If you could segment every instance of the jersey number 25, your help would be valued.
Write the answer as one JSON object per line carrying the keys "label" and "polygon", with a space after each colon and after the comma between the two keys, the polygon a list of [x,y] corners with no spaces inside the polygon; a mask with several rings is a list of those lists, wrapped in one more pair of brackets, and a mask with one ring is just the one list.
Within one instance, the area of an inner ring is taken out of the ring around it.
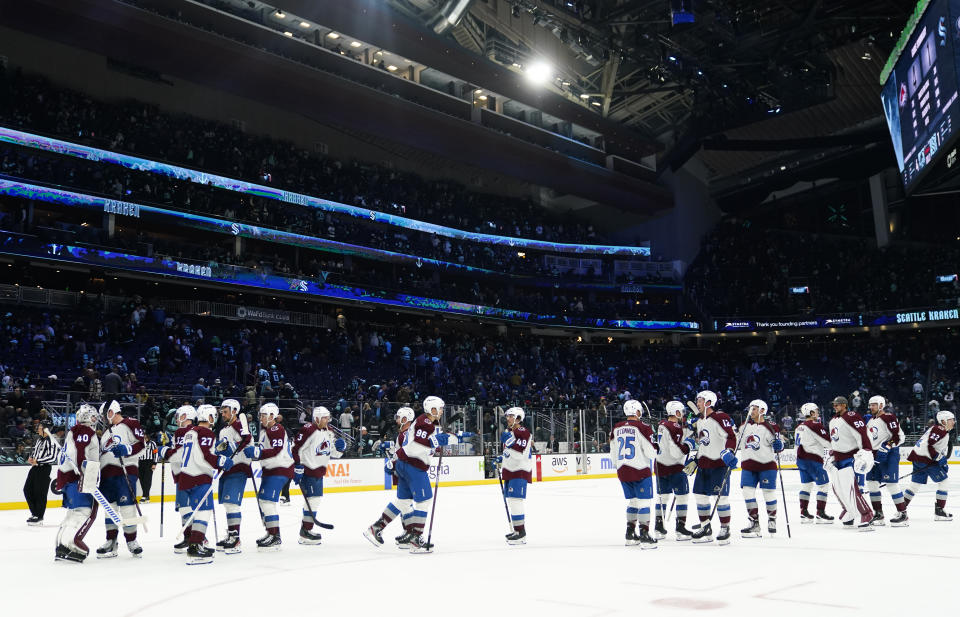
{"label": "jersey number 25", "polygon": [[635,458],[636,451],[635,444],[635,436],[618,437],[618,460],[631,460]]}

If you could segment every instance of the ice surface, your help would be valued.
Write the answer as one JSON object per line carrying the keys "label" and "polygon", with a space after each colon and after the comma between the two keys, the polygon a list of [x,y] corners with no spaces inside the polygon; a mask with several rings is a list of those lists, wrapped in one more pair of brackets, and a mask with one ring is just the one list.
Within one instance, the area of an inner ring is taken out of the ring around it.
{"label": "ice surface", "polygon": [[[739,538],[747,516],[737,487],[731,492],[733,538],[730,546],[678,544],[671,535],[651,552],[623,545],[625,502],[616,479],[543,482],[529,486],[527,504],[528,545],[513,548],[505,545],[506,518],[497,485],[440,487],[434,530],[435,554],[413,556],[392,546],[400,525],[396,521],[383,532],[388,544],[377,550],[360,535],[379,515],[390,496],[386,492],[336,493],[322,498],[319,519],[336,525],[317,547],[296,544],[302,499],[294,495],[292,506],[280,508],[284,545],[279,553],[257,554],[254,540],[263,534],[254,500],[245,499],[242,532],[243,554],[217,555],[213,564],[188,567],[171,549],[179,526],[171,503],[166,504],[165,538],[159,538],[160,503],[145,505],[151,532],[139,534],[146,556],[135,561],[121,544],[119,558],[99,561],[92,555],[81,565],[53,562],[54,540],[63,509],[48,509],[45,528],[26,527],[27,511],[0,511],[2,613],[12,615],[41,606],[79,616],[275,615],[534,615],[590,617],[652,613],[672,616],[682,614],[808,616],[945,612],[960,565],[957,522],[933,522],[933,485],[920,493],[910,508],[911,527],[857,533],[832,525],[799,525],[796,470],[784,471],[793,536],[789,540],[782,507],[776,537]],[[103,542],[103,514],[86,538],[92,549]],[[831,495],[828,513],[838,515],[836,499]],[[224,511],[217,507],[221,534],[225,526]],[[894,510],[884,492],[885,509],[889,519]],[[960,497],[954,480],[951,498]]]}

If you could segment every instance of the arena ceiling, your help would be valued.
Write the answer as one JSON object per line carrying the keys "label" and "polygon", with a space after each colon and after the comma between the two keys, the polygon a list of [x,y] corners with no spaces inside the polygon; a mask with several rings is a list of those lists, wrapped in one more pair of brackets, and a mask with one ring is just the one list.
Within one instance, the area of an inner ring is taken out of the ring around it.
{"label": "arena ceiling", "polygon": [[[746,149],[736,146],[736,140],[787,137],[795,139],[850,135],[853,147],[863,143],[862,128],[882,140],[875,123],[882,118],[877,75],[915,4],[914,0],[472,0],[389,0],[394,8],[416,18],[470,50],[506,65],[544,57],[555,64],[556,80],[548,86],[604,116],[665,144],[660,163],[676,167],[695,154],[706,167],[713,183],[750,171],[779,170],[781,158],[797,154],[790,144],[772,144],[769,151],[756,144]],[[438,15],[447,14],[465,8],[455,25],[443,24]],[[693,22],[673,24],[686,16]]]}

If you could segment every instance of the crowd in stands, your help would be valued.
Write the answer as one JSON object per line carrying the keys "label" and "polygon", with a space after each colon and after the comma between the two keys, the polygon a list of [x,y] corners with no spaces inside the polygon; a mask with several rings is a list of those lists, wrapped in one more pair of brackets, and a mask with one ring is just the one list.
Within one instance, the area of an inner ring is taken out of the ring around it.
{"label": "crowd in stands", "polygon": [[556,216],[530,201],[474,192],[452,181],[430,181],[415,175],[357,161],[334,160],[284,141],[244,133],[234,126],[162,111],[154,106],[133,100],[114,102],[99,101],[79,92],[55,86],[42,77],[0,70],[0,124],[31,130],[113,150],[164,161],[339,202],[466,230],[518,237],[567,242],[601,243],[603,239],[591,224],[566,216]]}
{"label": "crowd in stands", "polygon": [[478,405],[484,410],[484,430],[495,427],[497,410],[518,403],[533,413],[564,415],[567,410],[587,409],[586,436],[610,427],[626,397],[640,398],[659,411],[669,399],[692,400],[699,389],[713,389],[720,395],[721,407],[739,417],[750,399],[765,398],[777,417],[795,418],[802,402],[815,401],[825,410],[831,397],[842,393],[864,412],[867,398],[878,392],[890,401],[909,435],[921,431],[934,407],[955,409],[960,359],[955,357],[957,335],[950,330],[871,336],[826,337],[809,342],[782,341],[765,350],[720,340],[695,349],[669,346],[636,347],[617,341],[581,342],[494,331],[415,319],[392,324],[355,323],[341,314],[336,328],[293,328],[167,314],[161,302],[133,298],[120,315],[104,316],[92,294],[86,305],[68,315],[16,308],[0,319],[0,437],[15,441],[30,435],[31,423],[45,417],[44,401],[72,390],[77,401],[116,398],[136,407],[148,430],[160,429],[170,408],[200,399],[238,398],[250,412],[267,400],[287,409],[323,402],[339,417],[350,411],[349,425],[364,423],[373,436],[383,435],[396,404],[417,405],[427,394],[438,394],[451,403]]}
{"label": "crowd in stands", "polygon": [[[960,292],[957,281],[944,285],[936,283],[936,276],[956,273],[960,259],[960,247],[894,244],[879,250],[872,238],[842,238],[759,229],[740,219],[730,218],[722,221],[703,239],[700,253],[686,273],[685,284],[688,295],[711,316],[742,317],[811,313],[822,314],[936,306],[938,302],[952,299],[954,308]],[[808,294],[791,294],[791,287],[809,287]]]}

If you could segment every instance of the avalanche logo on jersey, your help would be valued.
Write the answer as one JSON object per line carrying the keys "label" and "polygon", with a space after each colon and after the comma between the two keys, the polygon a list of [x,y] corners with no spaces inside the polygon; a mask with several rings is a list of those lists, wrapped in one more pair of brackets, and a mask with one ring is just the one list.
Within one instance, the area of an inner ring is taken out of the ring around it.
{"label": "avalanche logo on jersey", "polygon": [[835,428],[831,428],[830,434],[831,440],[835,442],[839,441],[839,432],[838,428],[833,427]]}
{"label": "avalanche logo on jersey", "polygon": [[744,446],[745,449],[760,450],[760,440],[759,436],[755,434],[750,434],[746,439]]}
{"label": "avalanche logo on jersey", "polygon": [[868,427],[870,434],[871,437],[875,442],[877,438],[878,440],[879,434],[879,429],[875,426],[870,426],[872,427]]}
{"label": "avalanche logo on jersey", "polygon": [[704,446],[709,446],[710,442],[709,431],[704,429],[699,432],[698,441],[699,445]]}

